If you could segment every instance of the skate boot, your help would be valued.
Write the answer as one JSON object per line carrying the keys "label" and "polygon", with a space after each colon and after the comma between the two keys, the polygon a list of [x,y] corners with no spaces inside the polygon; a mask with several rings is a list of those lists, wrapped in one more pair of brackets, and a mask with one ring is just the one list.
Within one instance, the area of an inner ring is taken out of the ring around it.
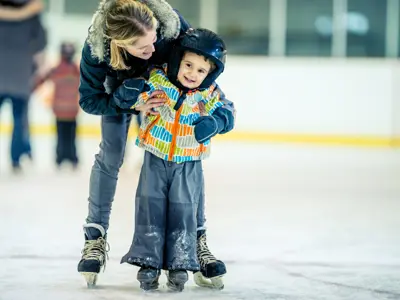
{"label": "skate boot", "polygon": [[145,291],[155,290],[158,288],[159,284],[158,282],[160,274],[160,270],[150,267],[141,267],[137,274],[137,279],[140,283],[140,288]]}
{"label": "skate boot", "polygon": [[185,283],[188,281],[188,274],[186,270],[170,270],[166,272],[167,278],[167,286],[170,290],[174,291],[181,292],[184,288]]}
{"label": "skate boot", "polygon": [[98,275],[101,269],[105,268],[106,260],[108,257],[109,246],[106,240],[106,236],[104,228],[100,225],[92,223],[84,225],[85,237],[85,243],[84,247],[82,251],[82,257],[78,265],[78,272],[83,275],[87,283],[88,288],[93,288],[96,284]]}
{"label": "skate boot", "polygon": [[194,274],[194,281],[198,286],[211,288],[218,289],[223,289],[224,285],[222,280],[222,276],[226,273],[226,269],[225,264],[221,261],[216,259],[212,254],[208,248],[206,240],[206,235],[204,231],[200,232],[199,230],[198,234],[197,245],[197,255],[200,265],[200,271],[195,273]]}

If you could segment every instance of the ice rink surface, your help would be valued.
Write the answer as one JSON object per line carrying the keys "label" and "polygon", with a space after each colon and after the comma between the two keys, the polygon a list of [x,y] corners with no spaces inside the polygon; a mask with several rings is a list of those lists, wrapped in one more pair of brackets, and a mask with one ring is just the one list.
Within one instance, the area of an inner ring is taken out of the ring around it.
{"label": "ice rink surface", "polygon": [[136,187],[140,152],[130,142],[125,163],[121,171],[112,213],[108,238],[111,248],[105,272],[100,274],[97,289],[89,290],[76,270],[83,244],[82,224],[86,218],[89,175],[94,156],[98,148],[97,139],[86,139],[80,142],[79,150],[82,163],[78,172],[67,169],[58,172],[53,165],[53,138],[40,136],[34,138],[34,163],[25,163],[25,173],[17,177],[9,172],[8,157],[8,139],[0,135],[0,300],[47,300],[204,299],[241,299],[299,300],[346,299],[351,300],[400,299],[400,150],[267,144],[214,143],[211,158],[204,163],[206,183],[208,242],[211,251],[226,263],[228,272],[225,278],[225,290],[213,291],[196,287],[191,277],[183,293],[169,293],[165,287],[165,276],[161,278],[162,286],[159,292],[143,293],[136,279],[137,267],[118,263],[129,247],[133,231],[133,199]]}

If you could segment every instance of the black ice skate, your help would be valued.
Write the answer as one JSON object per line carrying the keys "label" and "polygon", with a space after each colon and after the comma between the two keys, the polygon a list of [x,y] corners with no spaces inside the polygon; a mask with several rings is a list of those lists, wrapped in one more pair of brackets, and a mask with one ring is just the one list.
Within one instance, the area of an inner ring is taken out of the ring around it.
{"label": "black ice skate", "polygon": [[194,273],[194,281],[198,286],[219,289],[223,289],[224,287],[222,276],[226,273],[226,269],[225,264],[221,261],[216,259],[209,250],[207,245],[206,238],[206,233],[201,233],[197,240],[197,255],[201,268],[199,272]]}
{"label": "black ice skate", "polygon": [[159,284],[158,282],[160,274],[160,270],[150,267],[141,267],[137,274],[137,279],[140,283],[140,288],[145,291],[155,290],[158,288]]}
{"label": "black ice skate", "polygon": [[109,246],[106,240],[106,236],[104,228],[100,225],[92,223],[84,225],[85,237],[85,243],[84,247],[82,251],[82,257],[78,265],[78,272],[82,274],[87,282],[87,285],[90,289],[96,285],[98,275],[101,269],[105,268],[106,260],[108,257]]}
{"label": "black ice skate", "polygon": [[167,278],[167,286],[170,290],[174,291],[181,292],[184,288],[185,283],[188,281],[188,274],[186,270],[170,270],[166,272]]}

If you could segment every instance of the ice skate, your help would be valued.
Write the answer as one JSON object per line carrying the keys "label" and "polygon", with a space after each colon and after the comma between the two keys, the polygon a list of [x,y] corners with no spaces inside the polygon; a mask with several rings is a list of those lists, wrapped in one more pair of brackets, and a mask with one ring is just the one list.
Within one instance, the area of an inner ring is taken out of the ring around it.
{"label": "ice skate", "polygon": [[137,279],[140,283],[140,288],[145,291],[149,291],[158,289],[159,284],[158,282],[160,274],[160,270],[150,267],[141,267],[137,274]]}
{"label": "ice skate", "polygon": [[185,283],[188,281],[188,274],[186,270],[171,270],[166,272],[167,278],[167,287],[172,291],[181,292],[184,288]]}
{"label": "ice skate", "polygon": [[82,251],[82,257],[78,265],[78,272],[83,275],[87,283],[88,288],[94,288],[97,282],[98,275],[103,268],[105,268],[106,260],[108,257],[109,246],[106,241],[106,237],[104,228],[100,225],[96,224],[84,224],[85,238],[85,243],[84,247]]}
{"label": "ice skate", "polygon": [[198,286],[211,288],[218,289],[223,289],[224,287],[222,278],[225,273],[226,275],[226,269],[225,264],[221,261],[216,259],[212,254],[208,248],[206,240],[206,234],[202,233],[198,238],[197,243],[197,254],[200,265],[201,271],[194,273],[194,281]]}

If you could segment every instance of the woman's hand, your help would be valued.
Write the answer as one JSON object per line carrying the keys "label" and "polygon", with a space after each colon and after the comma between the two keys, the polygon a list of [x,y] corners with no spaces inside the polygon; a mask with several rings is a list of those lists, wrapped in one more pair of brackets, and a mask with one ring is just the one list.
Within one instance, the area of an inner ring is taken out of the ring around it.
{"label": "woman's hand", "polygon": [[145,114],[145,115],[149,114],[153,115],[157,115],[160,113],[159,112],[152,110],[165,104],[166,100],[165,97],[160,97],[164,94],[164,92],[160,90],[156,90],[150,94],[149,98],[145,103],[141,105],[136,105],[135,110],[139,111]]}
{"label": "woman's hand", "polygon": [[2,20],[13,21],[21,21],[29,18],[43,11],[44,7],[43,2],[40,0],[33,0],[21,8],[17,8],[5,6],[0,6],[0,19]]}

